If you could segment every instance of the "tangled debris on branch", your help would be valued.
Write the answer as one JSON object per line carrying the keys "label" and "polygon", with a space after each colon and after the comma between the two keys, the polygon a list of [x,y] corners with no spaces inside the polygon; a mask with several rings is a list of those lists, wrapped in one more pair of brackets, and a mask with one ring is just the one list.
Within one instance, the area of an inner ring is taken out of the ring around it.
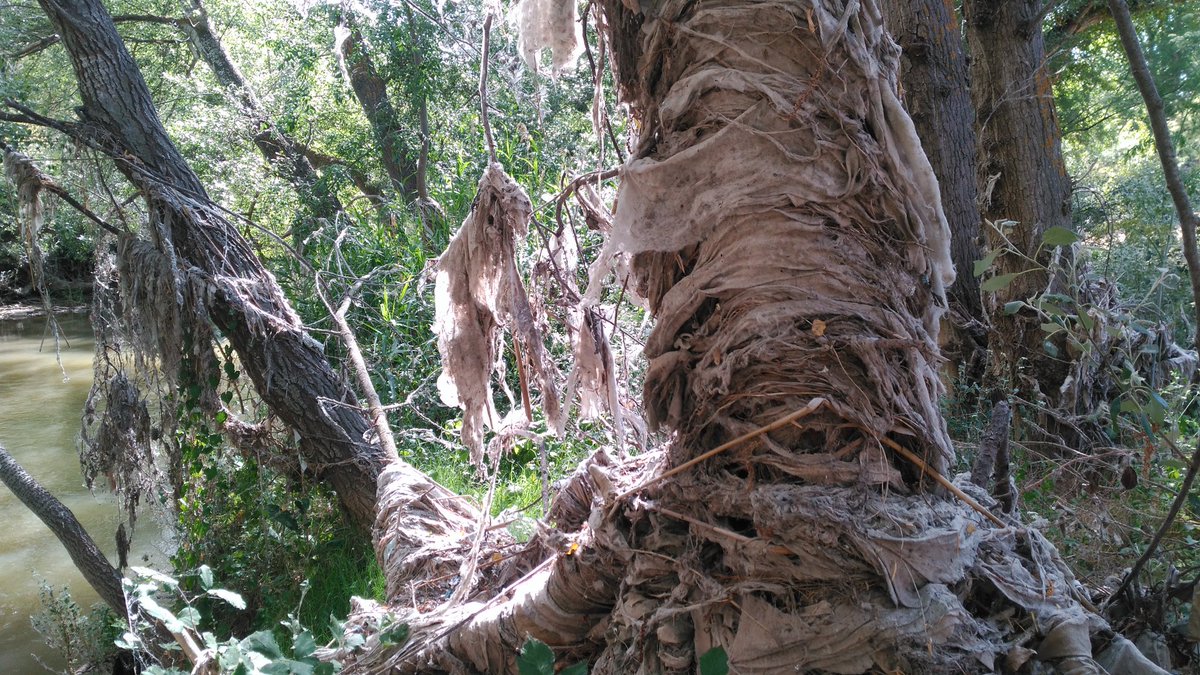
{"label": "tangled debris on branch", "polygon": [[[688,673],[710,648],[722,647],[735,672],[987,672],[1026,666],[1096,674],[1104,661],[1124,659],[1121,672],[1160,673],[1096,616],[1062,558],[1039,532],[1000,515],[994,499],[963,476],[946,478],[955,456],[936,402],[939,396],[937,328],[953,273],[935,179],[895,91],[897,48],[884,33],[878,2],[747,0],[720,3],[604,1],[619,85],[642,125],[637,150],[624,167],[609,252],[633,255],[632,278],[658,320],[644,351],[649,362],[644,399],[651,423],[674,433],[667,448],[618,463],[593,460],[568,483],[569,513],[590,493],[590,513],[543,529],[523,551],[494,550],[508,585],[475,588],[464,605],[426,609],[394,600],[387,610],[413,627],[410,643],[399,649],[374,643],[353,658],[350,672],[513,672],[516,652],[528,635],[550,644],[564,663],[587,659],[591,673]],[[382,608],[360,611],[351,625],[369,626]]]}

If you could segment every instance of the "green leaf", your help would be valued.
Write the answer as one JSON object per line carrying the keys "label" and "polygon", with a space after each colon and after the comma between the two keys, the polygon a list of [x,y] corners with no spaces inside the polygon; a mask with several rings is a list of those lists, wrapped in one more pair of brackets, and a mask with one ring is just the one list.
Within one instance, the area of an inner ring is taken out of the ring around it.
{"label": "green leaf", "polygon": [[727,675],[729,671],[727,654],[722,647],[714,647],[703,654],[699,660],[699,669],[700,675]]}
{"label": "green leaf", "polygon": [[218,651],[218,663],[223,673],[232,671],[243,663],[241,649],[234,647],[225,649]]}
{"label": "green leaf", "polygon": [[224,589],[211,589],[207,591],[207,595],[218,598],[237,609],[242,610],[246,609],[246,604],[241,595],[235,592]]}
{"label": "green leaf", "polygon": [[206,565],[201,565],[197,570],[201,586],[203,590],[209,590],[212,586],[214,579],[212,569]]}
{"label": "green leaf", "polygon": [[1087,312],[1086,307],[1076,304],[1077,312],[1077,319],[1086,331],[1091,332],[1093,329],[1095,321]]}
{"label": "green leaf", "polygon": [[554,675],[554,662],[555,658],[553,652],[549,646],[540,641],[530,637],[523,646],[517,660],[519,675]]}
{"label": "green leaf", "polygon": [[152,617],[161,621],[166,628],[173,632],[178,632],[184,628],[183,624],[178,620],[174,613],[161,605],[151,597],[147,595],[139,598],[139,606],[142,611]]}
{"label": "green leaf", "polygon": [[135,651],[141,648],[142,644],[141,640],[134,632],[127,631],[114,641],[115,646],[130,651]]}
{"label": "green leaf", "polygon": [[1005,303],[1003,310],[1005,315],[1013,315],[1019,312],[1025,305],[1024,301],[1017,300]]}
{"label": "green leaf", "polygon": [[272,631],[264,630],[252,634],[241,641],[240,645],[243,651],[251,651],[256,652],[270,659],[282,659],[283,655],[282,651],[278,645]]}
{"label": "green leaf", "polygon": [[155,581],[164,586],[178,586],[178,581],[172,577],[150,568],[133,566],[129,569],[139,577]]}
{"label": "green leaf", "polygon": [[980,288],[984,292],[995,292],[1004,289],[1014,281],[1021,273],[1008,273],[995,276],[983,281]]}
{"label": "green leaf", "polygon": [[986,254],[984,258],[974,262],[974,277],[981,277],[991,266],[1003,250],[1004,249],[995,249]]}
{"label": "green leaf", "polygon": [[314,665],[284,658],[277,660],[262,667],[261,672],[268,675],[313,675],[314,671]]}
{"label": "green leaf", "polygon": [[192,607],[185,607],[180,610],[177,616],[180,623],[189,628],[195,628],[199,625],[201,618],[199,611]]}
{"label": "green leaf", "polygon": [[1064,317],[1068,316],[1068,313],[1056,304],[1052,302],[1048,302],[1043,299],[1038,302],[1039,308],[1047,314],[1053,317]]}
{"label": "green leaf", "polygon": [[1049,334],[1053,334],[1062,328],[1059,324],[1050,322],[1040,324],[1040,328],[1045,332]]}
{"label": "green leaf", "polygon": [[1147,404],[1144,409],[1150,419],[1155,425],[1160,426],[1164,424],[1167,412],[1168,406],[1167,402],[1155,391],[1150,391],[1150,400]]}
{"label": "green leaf", "polygon": [[1055,226],[1048,229],[1043,236],[1043,243],[1048,246],[1059,246],[1070,245],[1080,240],[1079,235],[1070,229],[1060,226]]}
{"label": "green leaf", "polygon": [[297,658],[308,657],[314,653],[316,649],[316,644],[313,636],[311,632],[305,630],[295,637],[293,650],[294,654]]}
{"label": "green leaf", "polygon": [[565,668],[558,675],[587,675],[588,671],[587,662],[581,662]]}
{"label": "green leaf", "polygon": [[400,645],[407,641],[409,630],[408,625],[402,623],[391,627],[384,631],[379,636],[380,645]]}
{"label": "green leaf", "polygon": [[1047,354],[1053,357],[1057,357],[1059,354],[1059,350],[1054,344],[1047,340],[1043,342],[1043,348]]}

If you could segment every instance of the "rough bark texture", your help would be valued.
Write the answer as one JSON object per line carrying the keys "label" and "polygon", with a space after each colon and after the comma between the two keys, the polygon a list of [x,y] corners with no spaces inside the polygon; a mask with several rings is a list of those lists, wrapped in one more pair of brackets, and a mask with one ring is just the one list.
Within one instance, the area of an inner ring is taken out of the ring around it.
{"label": "rough bark texture", "polygon": [[333,372],[317,343],[308,336],[271,274],[262,267],[247,242],[210,201],[202,184],[167,136],[159,120],[146,85],[102,4],[97,0],[66,3],[44,0],[42,4],[70,53],[84,107],[79,135],[109,152],[128,179],[141,190],[148,204],[152,243],[176,273],[174,285],[179,311],[201,312],[200,320],[210,319],[231,342],[265,403],[286,423],[299,433],[301,453],[308,467],[333,486],[351,519],[366,527],[375,520],[375,481],[386,460],[378,446],[365,439],[369,426],[345,383]]}
{"label": "rough bark texture", "polygon": [[952,311],[957,308],[963,319],[983,320],[978,278],[971,273],[974,262],[982,257],[981,244],[982,234],[975,177],[976,163],[975,115],[970,96],[967,58],[958,17],[952,5],[941,0],[891,0],[884,6],[888,31],[901,47],[900,80],[904,102],[938,181],[942,206],[951,230],[951,251],[957,274],[948,294]]}
{"label": "rough bark texture", "polygon": [[1035,265],[1024,257],[1034,257],[1048,228],[1059,226],[1070,229],[1071,184],[1061,155],[1061,138],[1041,30],[1041,0],[966,0],[964,9],[971,60],[971,84],[978,128],[980,192],[984,218],[996,226],[984,225],[989,249],[1013,248],[1021,254],[1003,252],[993,263],[994,275],[1021,273],[1010,285],[984,299],[993,325],[991,339],[994,374],[1028,401],[1054,404],[1070,364],[1051,356],[1043,346],[1044,336],[1037,314],[1027,309],[1011,315],[1003,311],[1006,302],[1026,300],[1047,290],[1052,280],[1045,270],[1053,259],[1051,247],[1043,247]]}
{"label": "rough bark texture", "polygon": [[126,614],[125,598],[121,585],[121,575],[109,562],[106,557],[70,510],[44,488],[18,464],[12,456],[0,444],[0,479],[18,499],[40,519],[62,543],[76,567],[104,602],[120,617]]}
{"label": "rough bark texture", "polygon": [[[633,274],[658,319],[647,345],[646,406],[655,422],[675,433],[669,447],[615,465],[601,451],[569,481],[550,510],[560,528],[543,530],[495,579],[521,578],[501,591],[482,584],[465,604],[425,614],[396,590],[389,611],[414,628],[409,644],[399,650],[369,642],[348,672],[514,672],[514,656],[527,633],[557,648],[563,664],[587,658],[591,673],[695,673],[698,657],[718,645],[727,652],[731,672],[991,672],[1010,649],[1053,627],[1071,639],[1053,657],[1090,665],[1089,627],[1101,626],[1073,601],[1074,581],[1050,545],[1036,531],[992,525],[1001,521],[931,489],[930,474],[944,472],[954,457],[937,409],[936,330],[951,269],[948,238],[931,169],[895,93],[895,46],[885,35],[875,2],[744,0],[707,4],[685,0],[633,3],[609,0],[603,3],[623,95],[642,124],[637,150],[624,166],[610,250],[634,255]],[[354,625],[366,629],[382,609],[360,607]],[[993,500],[964,480],[956,488],[986,505]],[[381,496],[381,510],[394,513],[390,498]]]}

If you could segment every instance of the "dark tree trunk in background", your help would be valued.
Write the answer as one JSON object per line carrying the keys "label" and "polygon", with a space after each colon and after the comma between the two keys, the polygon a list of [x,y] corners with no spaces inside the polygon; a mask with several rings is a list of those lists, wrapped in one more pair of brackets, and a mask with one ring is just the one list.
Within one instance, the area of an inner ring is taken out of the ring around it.
{"label": "dark tree trunk in background", "polygon": [[[1011,246],[1025,256],[1034,257],[1046,231],[1055,226],[1071,228],[1070,206],[1071,186],[1061,154],[1061,136],[1046,59],[1041,24],[1041,0],[965,0],[964,9],[970,58],[971,89],[976,112],[980,192],[984,219],[1002,225],[1003,235],[985,223],[984,229],[989,250]],[[1051,264],[1052,249],[1046,246],[1032,263],[1020,254],[1000,254],[992,268],[995,275],[1021,273],[1010,285],[984,298],[994,328],[989,341],[992,347],[994,375],[1030,402],[1055,403],[1069,363],[1046,352],[1039,318],[1029,310],[1007,315],[1003,309],[1007,302],[1027,299],[1046,290],[1051,280],[1043,268]]]}
{"label": "dark tree trunk in background", "polygon": [[[349,33],[340,44],[340,54],[349,75],[351,87],[371,128],[380,152],[380,158],[398,199],[406,205],[414,206],[420,221],[419,237],[425,250],[433,255],[437,231],[444,228],[442,211],[428,191],[427,169],[430,138],[427,99],[418,75],[411,75],[406,87],[416,119],[416,133],[408,132],[407,136],[417,136],[418,148],[415,159],[405,140],[406,133],[400,116],[389,96],[387,82],[378,72],[368,50],[366,41],[354,18],[347,16],[345,20]],[[405,6],[409,37],[408,54],[404,55],[412,68],[419,71],[421,58],[414,18],[410,9]]]}
{"label": "dark tree trunk in background", "polygon": [[83,104],[84,123],[76,134],[98,145],[116,159],[117,166],[144,195],[149,210],[151,239],[183,277],[203,284],[203,302],[208,315],[234,347],[264,402],[300,436],[300,452],[306,464],[336,490],[345,512],[360,526],[369,527],[374,518],[376,480],[387,458],[378,446],[366,440],[369,425],[345,383],[334,373],[318,345],[306,332],[274,279],[254,255],[249,244],[222,215],[162,127],[145,82],[100,0],[81,0],[69,3],[42,0],[42,5],[70,54]]}
{"label": "dark tree trunk in background", "polygon": [[347,27],[350,31],[340,47],[353,91],[370,126],[380,150],[380,158],[396,194],[406,203],[418,199],[421,189],[418,162],[410,154],[404,143],[404,134],[398,113],[392,103],[387,90],[387,82],[379,75],[367,50],[365,41],[359,28],[351,21]]}
{"label": "dark tree trunk in background", "polygon": [[958,274],[947,295],[951,311],[948,334],[943,339],[943,351],[961,382],[979,382],[986,364],[987,335],[978,279],[973,273],[973,263],[983,257],[981,243],[983,234],[977,197],[975,115],[970,96],[967,58],[959,20],[952,4],[937,0],[892,0],[885,5],[886,27],[901,47],[900,79],[903,100],[938,180],[942,206],[951,230],[951,254]]}

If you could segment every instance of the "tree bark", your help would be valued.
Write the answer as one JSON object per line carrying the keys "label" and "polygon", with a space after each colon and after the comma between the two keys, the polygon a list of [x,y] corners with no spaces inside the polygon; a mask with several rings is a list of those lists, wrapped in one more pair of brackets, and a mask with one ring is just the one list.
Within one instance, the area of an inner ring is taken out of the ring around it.
{"label": "tree bark", "polygon": [[953,5],[939,0],[891,0],[885,4],[886,27],[901,48],[900,77],[904,102],[938,181],[942,206],[951,230],[951,254],[958,275],[947,293],[952,318],[942,326],[948,334],[942,342],[948,366],[954,370],[954,380],[961,384],[980,383],[986,369],[987,323],[981,300],[978,277],[973,274],[974,263],[983,257],[981,244],[983,237],[975,176],[976,158],[975,115],[970,96],[967,59],[960,23]]}
{"label": "tree bark", "polygon": [[[632,277],[657,320],[644,348],[648,363],[644,396],[650,420],[673,434],[668,448],[614,465],[597,456],[568,483],[551,509],[561,529],[545,531],[516,559],[518,582],[500,592],[488,585],[475,589],[472,603],[422,615],[389,578],[391,614],[414,628],[403,649],[379,647],[352,656],[351,672],[515,672],[514,653],[528,634],[556,648],[563,665],[587,659],[591,673],[691,673],[710,648],[724,648],[732,672],[990,672],[1013,645],[1027,639],[996,605],[1011,602],[1039,616],[1035,631],[1072,620],[1087,625],[1070,595],[1074,582],[1039,533],[1009,527],[968,494],[960,503],[937,489],[954,458],[938,405],[936,332],[951,271],[948,228],[939,208],[936,180],[895,92],[895,46],[884,34],[877,2],[742,0],[714,3],[603,1],[621,94],[641,124],[637,149],[623,167],[610,249],[632,256]],[[400,512],[383,497],[380,513]],[[576,516],[578,504],[590,505],[590,517]],[[1046,582],[1066,591],[1046,596]],[[1016,551],[1015,531],[1028,550]]]}
{"label": "tree bark", "polygon": [[976,163],[975,115],[970,96],[967,58],[958,18],[952,6],[940,0],[891,0],[886,5],[885,16],[888,30],[901,47],[900,76],[904,103],[938,180],[942,206],[951,230],[951,251],[957,274],[948,294],[952,307],[957,305],[965,317],[979,321],[984,319],[977,278],[971,272],[974,262],[982,258],[980,242],[982,235],[975,177]]}
{"label": "tree bark", "polygon": [[303,251],[303,243],[312,232],[314,220],[335,221],[344,209],[336,195],[321,180],[302,145],[280,130],[264,111],[255,92],[225,51],[210,22],[207,13],[200,0],[192,0],[190,12],[175,23],[187,36],[194,49],[222,86],[234,93],[242,109],[249,116],[254,143],[273,170],[292,185],[308,213],[298,218],[292,229],[292,247],[298,252]]}
{"label": "tree bark", "polygon": [[978,129],[979,184],[984,218],[994,224],[985,228],[989,249],[1016,249],[999,255],[993,266],[994,274],[1020,274],[1007,287],[988,295],[986,303],[993,327],[991,338],[994,375],[1029,402],[1053,405],[1069,367],[1068,361],[1048,354],[1037,314],[1027,309],[1011,315],[1003,310],[1007,302],[1032,298],[1050,288],[1051,247],[1040,248],[1045,231],[1056,226],[1071,229],[1071,185],[1061,153],[1061,139],[1041,28],[1041,0],[965,0],[964,9],[971,60],[971,85]]}
{"label": "tree bark", "polygon": [[148,204],[153,241],[180,275],[176,290],[182,300],[184,279],[196,281],[205,313],[231,342],[265,403],[299,434],[301,454],[308,467],[335,489],[342,506],[352,521],[367,529],[374,520],[375,482],[387,458],[378,445],[365,440],[369,426],[346,384],[334,373],[318,345],[307,333],[270,273],[264,269],[247,242],[212,203],[200,181],[168,137],[159,120],[147,87],[100,0],[70,2],[42,0],[41,4],[63,40],[71,58],[83,103],[84,123],[77,128],[81,138],[107,150],[126,177],[141,190]]}

